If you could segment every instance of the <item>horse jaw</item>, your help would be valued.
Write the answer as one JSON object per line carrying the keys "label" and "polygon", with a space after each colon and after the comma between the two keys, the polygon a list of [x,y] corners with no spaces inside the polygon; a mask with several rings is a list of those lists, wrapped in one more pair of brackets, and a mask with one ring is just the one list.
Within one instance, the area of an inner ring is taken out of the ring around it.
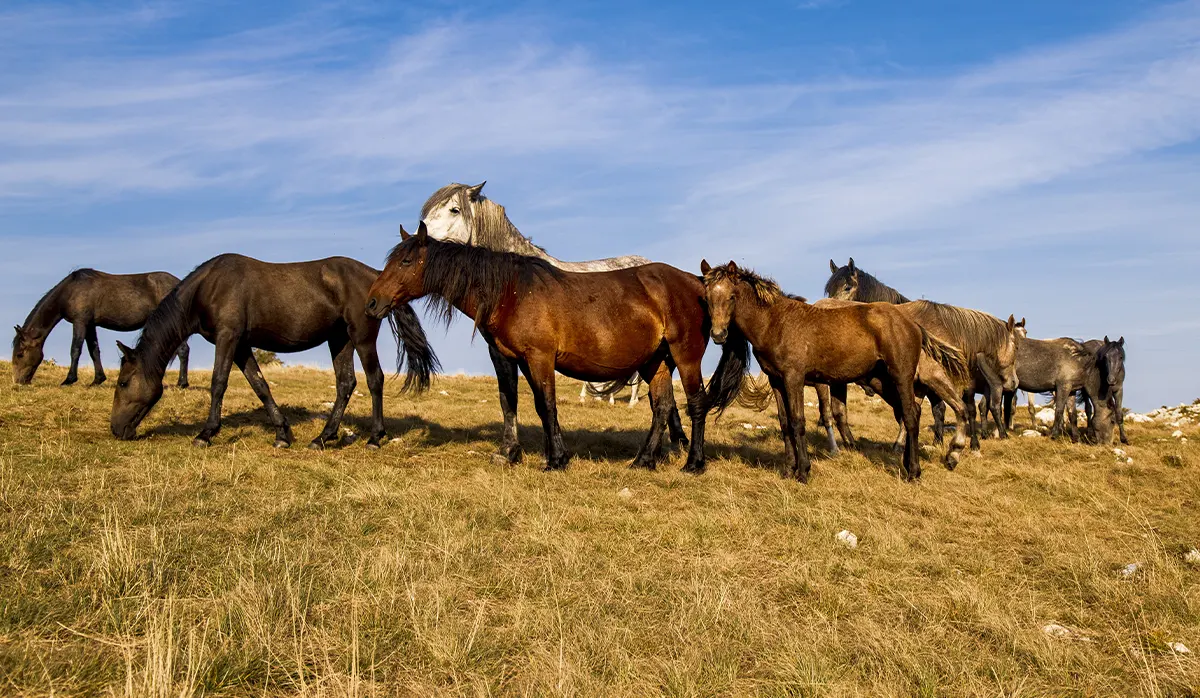
{"label": "horse jaw", "polygon": [[462,206],[474,206],[471,202],[461,203],[460,196],[456,195],[433,210],[429,215],[422,219],[427,228],[429,237],[438,240],[458,242],[471,245],[472,237],[467,222],[467,217],[463,213],[455,214],[450,212],[453,207],[462,210]]}

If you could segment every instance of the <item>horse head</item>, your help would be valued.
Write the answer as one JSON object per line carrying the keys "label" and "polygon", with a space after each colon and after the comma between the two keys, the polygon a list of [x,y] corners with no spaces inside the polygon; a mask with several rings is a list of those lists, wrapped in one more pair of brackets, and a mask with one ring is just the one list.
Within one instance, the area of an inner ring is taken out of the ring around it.
{"label": "horse head", "polygon": [[433,194],[422,207],[421,220],[425,225],[431,239],[453,241],[469,244],[476,244],[476,221],[480,220],[476,208],[487,199],[480,194],[486,182],[473,186],[455,183],[443,187]]}

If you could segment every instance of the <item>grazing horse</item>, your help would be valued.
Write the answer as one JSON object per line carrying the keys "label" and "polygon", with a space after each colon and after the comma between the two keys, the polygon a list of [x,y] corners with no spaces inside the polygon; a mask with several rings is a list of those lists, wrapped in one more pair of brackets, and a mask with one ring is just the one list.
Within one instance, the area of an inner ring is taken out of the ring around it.
{"label": "grazing horse", "polygon": [[[1064,415],[1078,390],[1091,395],[1100,395],[1102,390],[1101,372],[1095,355],[1078,342],[1069,338],[1042,340],[1026,338],[1017,341],[1017,371],[1019,379],[1019,389],[1031,393],[1053,393],[1055,418],[1050,434],[1051,438],[1058,438],[1064,432]],[[1003,420],[1006,426],[1011,427],[1016,390],[1004,392]],[[1078,427],[1075,418],[1066,420],[1067,430],[1073,443],[1079,440]],[[1103,418],[1109,418],[1107,400],[1104,399]]]}
{"label": "grazing horse", "polygon": [[[1099,424],[1094,404],[1097,398],[1086,389],[1080,390],[1078,402],[1082,402],[1086,413],[1089,439],[1097,443],[1109,443],[1111,439],[1111,428],[1113,420],[1118,428],[1120,440],[1124,444],[1129,444],[1124,425],[1123,391],[1125,351],[1123,337],[1114,342],[1105,336],[1103,340],[1088,340],[1081,343],[1084,349],[1093,355],[1100,377],[1099,383],[1100,399],[1106,402],[1110,417],[1106,420],[1110,425],[1101,432],[1105,435],[1101,437],[1097,430]],[[1077,401],[1073,399],[1068,405],[1068,417],[1074,425],[1078,423]]]}
{"label": "grazing horse", "polygon": [[[372,426],[368,447],[378,447],[386,438],[383,425],[383,374],[377,353],[376,342],[382,317],[368,317],[364,310],[368,288],[380,272],[344,256],[299,263],[272,264],[235,254],[224,254],[202,263],[173,289],[149,317],[134,349],[117,342],[124,355],[112,410],[111,431],[120,440],[134,439],[137,427],[162,396],[161,378],[173,347],[196,332],[216,346],[208,421],[193,443],[207,447],[221,428],[221,406],[232,364],[236,364],[264,406],[276,431],[275,447],[286,448],[294,441],[290,426],[277,406],[252,352],[253,347],[276,352],[297,352],[328,343],[338,386],[336,400],[323,430],[309,446],[318,449],[336,437],[344,411],[356,385],[353,356],[357,350],[372,398]],[[402,390],[425,390],[438,364],[414,311],[405,303],[394,307],[388,319],[398,344],[398,369],[406,362],[408,373]]]}
{"label": "grazing horse", "polygon": [[714,269],[704,260],[701,265],[712,324],[712,338],[719,343],[734,329],[749,340],[756,358],[768,378],[780,412],[782,435],[792,454],[791,475],[802,482],[808,482],[810,465],[805,438],[804,387],[809,380],[838,385],[862,381],[869,382],[892,407],[897,421],[907,428],[908,437],[903,459],[905,475],[912,480],[921,476],[917,438],[919,415],[913,387],[923,349],[939,359],[950,373],[965,373],[965,362],[959,351],[936,340],[894,306],[882,303],[839,305],[821,308],[785,296],[776,283],[740,268],[733,262]]}
{"label": "grazing horse", "polygon": [[[830,259],[832,274],[824,289],[829,298],[866,302],[884,302],[898,304],[913,320],[944,342],[962,350],[967,359],[972,378],[963,396],[973,450],[979,450],[979,430],[975,424],[976,408],[973,394],[980,393],[987,396],[989,408],[994,414],[1002,414],[1001,401],[1003,390],[1014,390],[1017,383],[1016,358],[1016,320],[1011,315],[1006,323],[993,316],[979,311],[922,300],[910,301],[897,291],[856,266],[852,257],[846,267],[839,267]],[[944,416],[944,406],[931,398],[935,437],[940,443]],[[998,426],[1001,438],[1007,438],[1007,431],[1002,422]]]}
{"label": "grazing horse", "polygon": [[[12,361],[14,383],[29,385],[43,358],[44,343],[54,326],[63,319],[71,323],[73,330],[70,367],[63,385],[70,385],[78,381],[77,371],[82,349],[85,341],[95,369],[92,385],[99,385],[107,379],[102,367],[96,327],[119,331],[131,331],[141,328],[152,311],[180,280],[167,272],[116,275],[85,268],[70,273],[39,300],[22,325],[15,327]],[[188,365],[189,349],[186,341],[174,348],[180,363],[178,383],[179,388],[188,388]]]}
{"label": "grazing horse", "polygon": [[[510,252],[539,258],[559,269],[576,272],[609,271],[647,264],[651,260],[634,255],[579,262],[568,262],[556,259],[521,233],[506,215],[505,208],[481,194],[485,182],[473,186],[457,183],[448,184],[434,192],[422,206],[421,219],[427,226],[428,235],[433,239],[460,242],[502,252]],[[611,405],[614,396],[624,385],[591,385],[585,382],[580,390],[580,401],[584,402],[589,394],[599,397],[608,397]],[[671,421],[672,439],[685,443],[677,409],[673,408]],[[640,376],[635,375],[631,382],[632,389],[629,406],[637,405]],[[493,353],[491,358],[498,371],[501,358]]]}
{"label": "grazing horse", "polygon": [[425,296],[448,318],[455,308],[474,320],[475,326],[501,360],[496,364],[504,422],[503,441],[497,456],[512,464],[522,459],[516,422],[518,368],[525,375],[543,424],[548,470],[564,468],[571,457],[563,444],[557,417],[555,372],[588,381],[625,381],[636,371],[648,382],[653,421],[649,433],[632,466],[654,468],[659,460],[663,433],[671,405],[671,371],[677,366],[686,396],[693,433],[684,472],[699,473],[705,469],[704,426],[710,408],[723,409],[736,398],[749,356],[745,338],[730,338],[707,390],[702,383],[701,362],[708,340],[709,318],[704,305],[704,288],[699,278],[664,264],[650,264],[606,272],[574,273],[561,270],[540,259],[430,238],[423,222],[414,236],[407,235],[390,253],[384,271],[370,289],[366,311],[379,318],[397,304]]}

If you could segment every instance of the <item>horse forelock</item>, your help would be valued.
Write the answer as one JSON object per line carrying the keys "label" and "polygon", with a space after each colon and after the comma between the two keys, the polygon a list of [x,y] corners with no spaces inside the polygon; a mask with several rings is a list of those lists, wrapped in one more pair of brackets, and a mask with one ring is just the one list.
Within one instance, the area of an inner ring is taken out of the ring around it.
{"label": "horse forelock", "polygon": [[740,282],[747,284],[754,295],[756,302],[760,305],[771,305],[782,298],[789,297],[774,280],[762,276],[749,269],[737,268],[733,271],[722,266],[713,268],[703,277],[706,287],[720,280],[728,280],[735,283]]}
{"label": "horse forelock", "polygon": [[468,189],[468,185],[457,183],[451,183],[440,188],[433,193],[426,201],[423,205],[421,211],[421,218],[423,219],[427,217],[437,208],[443,205]]}

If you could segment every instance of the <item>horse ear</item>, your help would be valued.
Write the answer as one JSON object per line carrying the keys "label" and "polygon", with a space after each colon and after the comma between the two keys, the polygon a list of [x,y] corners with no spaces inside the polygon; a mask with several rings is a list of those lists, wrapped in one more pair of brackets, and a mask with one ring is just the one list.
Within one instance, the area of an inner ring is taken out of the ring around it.
{"label": "horse ear", "polygon": [[850,257],[847,265],[850,271],[854,272],[856,269],[855,263],[852,257]]}
{"label": "horse ear", "polygon": [[131,359],[134,354],[134,350],[127,346],[120,341],[118,339],[116,343],[124,359]]}
{"label": "horse ear", "polygon": [[14,329],[17,337],[21,337],[23,334],[23,330],[22,326],[14,325]]}
{"label": "horse ear", "polygon": [[711,267],[706,259],[702,259],[700,267],[703,275],[707,275],[711,271]]}
{"label": "horse ear", "polygon": [[1007,329],[1010,333],[1013,331],[1016,325],[1014,315],[1010,314],[1006,324]]}
{"label": "horse ear", "polygon": [[1123,336],[1121,336],[1118,341],[1117,343],[1121,346],[1123,347],[1125,343],[1125,341]]}
{"label": "horse ear", "polygon": [[830,260],[830,265],[831,273],[835,273],[838,271],[838,267],[836,263],[831,259]]}
{"label": "horse ear", "polygon": [[415,236],[419,245],[426,245],[428,241],[428,232],[427,227],[424,221],[420,221],[419,225]]}
{"label": "horse ear", "polygon": [[410,239],[412,236],[404,229],[403,224],[400,224],[399,229],[400,236],[403,241]]}
{"label": "horse ear", "polygon": [[1105,335],[1103,340],[1104,344],[1109,344],[1110,342],[1109,336],[1107,335]]}
{"label": "horse ear", "polygon": [[736,273],[738,269],[736,263],[731,259],[726,266],[727,266],[728,271],[732,273]]}
{"label": "horse ear", "polygon": [[477,185],[469,187],[466,190],[471,201],[475,201],[479,200],[482,189],[486,183],[486,180]]}
{"label": "horse ear", "polygon": [[1015,327],[1019,327],[1024,328],[1026,325],[1026,319],[1024,316],[1019,322],[1015,323]]}

